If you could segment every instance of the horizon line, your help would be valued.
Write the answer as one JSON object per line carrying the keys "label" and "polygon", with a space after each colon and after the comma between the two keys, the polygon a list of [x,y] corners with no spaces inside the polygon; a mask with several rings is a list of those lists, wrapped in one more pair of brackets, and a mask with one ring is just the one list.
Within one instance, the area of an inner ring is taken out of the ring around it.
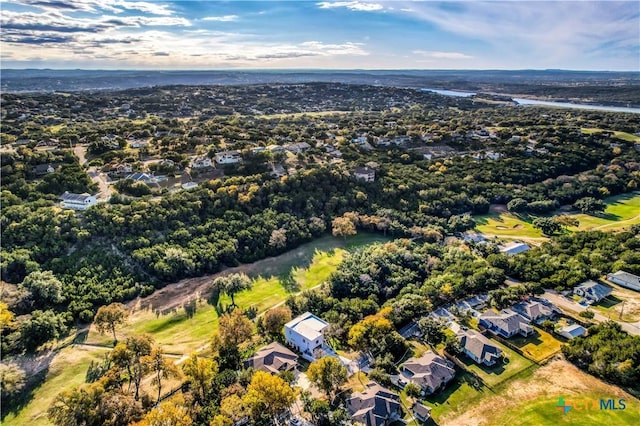
{"label": "horizon line", "polygon": [[269,72],[298,72],[302,71],[339,72],[435,72],[457,71],[474,72],[494,72],[498,71],[513,72],[533,71],[540,72],[587,72],[610,73],[628,73],[640,75],[640,71],[600,69],[577,69],[555,68],[515,68],[511,69],[503,68],[488,68],[484,69],[468,68],[439,68],[435,69],[413,68],[229,68],[207,69],[158,69],[136,68],[51,68],[47,67],[41,68],[36,67],[18,68],[6,68],[0,66],[0,71],[27,71],[31,70],[42,71],[134,71],[157,72]]}

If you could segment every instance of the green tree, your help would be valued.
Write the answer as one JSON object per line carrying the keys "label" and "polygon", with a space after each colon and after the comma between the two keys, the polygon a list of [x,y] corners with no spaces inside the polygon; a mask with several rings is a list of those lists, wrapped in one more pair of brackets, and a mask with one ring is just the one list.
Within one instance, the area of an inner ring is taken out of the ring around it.
{"label": "green tree", "polygon": [[231,299],[231,306],[237,306],[233,297],[238,293],[244,290],[250,289],[252,284],[251,279],[245,274],[241,273],[239,274],[231,274],[214,279],[213,284],[219,289],[220,293],[228,295]]}
{"label": "green tree", "polygon": [[154,375],[152,382],[154,385],[158,386],[158,390],[157,401],[160,401],[162,385],[162,380],[165,379],[180,377],[180,373],[174,362],[165,358],[162,349],[158,347],[154,347],[147,361],[149,365],[150,370]]}
{"label": "green tree", "polygon": [[307,371],[307,375],[310,381],[326,394],[328,399],[332,402],[335,397],[336,393],[340,388],[348,379],[348,371],[338,358],[326,356],[310,364]]}
{"label": "green tree", "polygon": [[219,332],[223,347],[224,346],[237,346],[241,343],[249,339],[253,333],[253,323],[244,314],[241,309],[234,309],[231,313],[222,315],[219,320]]}
{"label": "green tree", "polygon": [[605,211],[607,205],[601,200],[591,197],[585,197],[576,201],[573,205],[574,208],[579,210],[583,213],[588,214]]}
{"label": "green tree", "polygon": [[418,326],[426,341],[430,344],[435,346],[444,341],[446,337],[445,331],[447,326],[444,320],[440,319],[435,319],[431,317],[422,317],[418,322]]}
{"label": "green tree", "polygon": [[540,229],[545,235],[552,235],[560,232],[563,230],[563,226],[552,218],[544,217],[540,217],[533,220],[532,224],[534,228]]}
{"label": "green tree", "polygon": [[117,345],[116,328],[125,323],[128,317],[128,312],[122,303],[113,303],[106,306],[101,306],[98,310],[94,318],[94,323],[98,332],[102,334],[109,332],[113,333],[114,345]]}
{"label": "green tree", "polygon": [[265,313],[263,318],[262,323],[264,329],[268,334],[272,336],[281,335],[284,325],[292,319],[292,314],[290,309],[285,306],[281,306],[269,310]]}
{"label": "green tree", "polygon": [[35,271],[27,275],[21,284],[20,287],[30,292],[31,296],[38,306],[47,306],[50,304],[56,304],[61,303],[64,299],[62,292],[62,284],[58,278],[50,271]]}
{"label": "green tree", "polygon": [[67,328],[62,318],[51,310],[42,311],[37,310],[32,313],[30,318],[22,322],[20,327],[21,337],[24,345],[27,350],[32,351],[36,349],[41,345],[53,339],[56,339],[66,332]]}

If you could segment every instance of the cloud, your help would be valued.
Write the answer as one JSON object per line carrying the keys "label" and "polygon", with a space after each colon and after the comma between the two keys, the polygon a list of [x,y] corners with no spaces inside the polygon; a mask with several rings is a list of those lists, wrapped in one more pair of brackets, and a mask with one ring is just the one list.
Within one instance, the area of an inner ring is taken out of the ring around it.
{"label": "cloud", "polygon": [[167,52],[155,52],[154,51],[153,56],[169,56],[171,55]]}
{"label": "cloud", "polygon": [[203,18],[201,19],[204,21],[227,22],[230,22],[235,21],[240,17],[236,15],[225,15],[223,16],[211,16]]}
{"label": "cloud", "polygon": [[459,59],[473,59],[474,57],[463,53],[457,52],[436,51],[414,50],[413,52],[414,54],[430,58],[439,59],[452,59],[454,60]]}
{"label": "cloud", "polygon": [[357,1],[345,1],[331,2],[324,1],[315,4],[321,9],[344,8],[354,11],[363,11],[370,12],[384,10],[384,5],[376,3],[369,3]]}
{"label": "cloud", "polygon": [[167,16],[173,15],[174,13],[168,4],[156,3],[141,1],[115,0],[13,0],[14,3],[36,7],[45,10],[61,10],[71,12],[80,12],[97,13],[101,11],[106,11],[114,13],[121,13],[125,10],[133,10],[154,15]]}

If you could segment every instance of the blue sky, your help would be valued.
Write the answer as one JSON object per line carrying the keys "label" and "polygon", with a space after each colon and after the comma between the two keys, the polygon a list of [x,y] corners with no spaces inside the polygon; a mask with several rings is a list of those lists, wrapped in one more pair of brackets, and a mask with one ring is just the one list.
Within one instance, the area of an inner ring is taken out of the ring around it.
{"label": "blue sky", "polygon": [[3,68],[161,69],[304,68],[357,69],[543,69],[548,68],[640,71],[640,2],[590,1],[421,1],[173,1],[99,0],[0,0],[1,30],[0,51]]}

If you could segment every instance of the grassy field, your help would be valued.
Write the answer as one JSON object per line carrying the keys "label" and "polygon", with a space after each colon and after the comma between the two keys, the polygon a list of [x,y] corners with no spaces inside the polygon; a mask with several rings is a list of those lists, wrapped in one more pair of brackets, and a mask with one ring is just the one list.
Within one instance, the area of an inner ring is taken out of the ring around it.
{"label": "grassy field", "polygon": [[448,384],[444,390],[434,395],[429,396],[423,400],[428,406],[432,408],[432,417],[437,421],[444,416],[463,410],[465,406],[493,394],[491,390],[485,386],[481,385],[472,375],[466,372],[458,372],[454,380]]}
{"label": "grassy field", "polygon": [[[640,142],[640,137],[626,132],[617,131],[613,131],[613,137],[622,140],[629,142]],[[592,134],[599,133],[605,131],[604,129],[594,128],[582,128],[582,134]]]}
{"label": "grassy field", "polygon": [[607,282],[613,289],[612,294],[598,303],[591,306],[596,310],[612,319],[620,320],[626,322],[633,322],[640,321],[640,293],[620,286],[607,281]]}
{"label": "grassy field", "polygon": [[553,337],[550,333],[538,328],[535,328],[536,333],[527,337],[518,336],[510,338],[509,341],[522,351],[524,356],[536,362],[540,362],[550,357],[559,351],[561,347],[561,342]]}
{"label": "grassy field", "polygon": [[[570,231],[600,230],[615,231],[636,224],[640,224],[640,193],[617,195],[606,199],[607,207],[603,214],[598,216],[582,214],[576,214],[570,215],[579,221],[579,227],[569,227]],[[535,216],[506,213],[473,216],[477,224],[476,231],[491,235],[498,235],[502,237],[511,237],[538,238],[544,236],[541,232],[533,227],[531,223]]]}
{"label": "grassy field", "polygon": [[[571,425],[630,425],[637,424],[637,420],[640,416],[640,401],[617,387],[608,384],[578,369],[566,361],[558,359],[553,361],[525,376],[520,376],[500,386],[495,394],[485,392],[480,396],[468,393],[469,400],[462,402],[463,409],[457,408],[439,416],[435,406],[433,413],[437,424],[441,426],[476,425],[533,425],[540,426],[564,424]],[[623,411],[580,410],[579,405],[584,405],[583,401],[599,401],[600,398],[626,399],[627,408]],[[564,397],[565,401],[577,407],[565,415],[556,407],[559,397]]]}
{"label": "grassy field", "polygon": [[107,352],[104,348],[76,346],[70,346],[60,351],[50,365],[44,382],[33,391],[34,397],[18,414],[11,413],[7,414],[2,423],[6,426],[17,426],[26,425],[35,426],[52,424],[48,421],[46,414],[47,409],[55,397],[59,394],[62,389],[67,389],[84,383],[87,370],[91,361],[100,361]]}

